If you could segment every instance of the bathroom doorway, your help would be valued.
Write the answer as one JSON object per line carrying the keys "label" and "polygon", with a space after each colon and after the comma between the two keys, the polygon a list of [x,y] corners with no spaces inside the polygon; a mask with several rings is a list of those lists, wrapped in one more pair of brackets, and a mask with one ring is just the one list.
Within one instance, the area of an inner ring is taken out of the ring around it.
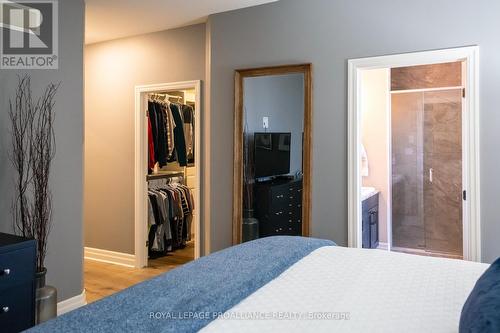
{"label": "bathroom doorway", "polygon": [[439,256],[476,261],[480,259],[479,211],[479,182],[477,126],[477,47],[465,48],[351,60],[349,62],[350,101],[349,108],[349,247],[374,248],[430,256]]}

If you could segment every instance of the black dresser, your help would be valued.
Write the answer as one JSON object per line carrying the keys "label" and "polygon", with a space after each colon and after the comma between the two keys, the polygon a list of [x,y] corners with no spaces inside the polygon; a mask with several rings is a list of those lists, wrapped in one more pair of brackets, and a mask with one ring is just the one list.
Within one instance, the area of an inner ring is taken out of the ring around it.
{"label": "black dresser", "polygon": [[18,332],[33,326],[35,321],[35,282],[36,260],[36,245],[35,241],[21,237],[2,233],[0,233],[0,332]]}
{"label": "black dresser", "polygon": [[259,233],[260,237],[280,235],[287,235],[302,236],[302,196],[303,192],[302,179],[296,180],[277,180],[261,183],[257,183],[255,189],[255,216],[259,221]]}

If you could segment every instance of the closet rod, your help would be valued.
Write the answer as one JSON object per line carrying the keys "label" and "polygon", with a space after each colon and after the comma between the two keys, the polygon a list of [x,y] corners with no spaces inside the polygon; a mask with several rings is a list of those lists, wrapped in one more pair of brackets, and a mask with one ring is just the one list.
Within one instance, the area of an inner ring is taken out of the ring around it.
{"label": "closet rod", "polygon": [[181,96],[170,95],[165,93],[153,93],[149,95],[154,98],[155,97],[163,97],[164,99],[167,98],[174,98],[178,100],[183,99],[183,97]]}

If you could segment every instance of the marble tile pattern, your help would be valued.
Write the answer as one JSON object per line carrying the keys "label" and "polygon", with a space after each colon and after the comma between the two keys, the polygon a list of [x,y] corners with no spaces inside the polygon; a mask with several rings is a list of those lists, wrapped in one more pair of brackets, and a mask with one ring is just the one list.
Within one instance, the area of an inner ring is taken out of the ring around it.
{"label": "marble tile pattern", "polygon": [[436,251],[457,254],[462,254],[462,129],[462,93],[460,89],[451,91],[429,92],[424,93],[424,145],[424,170],[433,169],[433,178],[431,183],[429,177],[424,177],[424,220],[426,240],[426,248]]}
{"label": "marble tile pattern", "polygon": [[391,91],[415,89],[424,89],[444,87],[453,87],[462,85],[462,62],[450,62],[452,63],[435,64],[395,68],[391,69]]}

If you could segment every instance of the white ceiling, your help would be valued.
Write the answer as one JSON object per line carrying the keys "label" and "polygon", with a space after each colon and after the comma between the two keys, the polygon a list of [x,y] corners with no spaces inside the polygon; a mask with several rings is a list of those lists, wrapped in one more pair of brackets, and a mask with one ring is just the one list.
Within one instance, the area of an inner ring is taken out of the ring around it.
{"label": "white ceiling", "polygon": [[129,36],[158,31],[204,22],[209,15],[241,8],[254,6],[279,0],[86,0],[86,23],[85,40],[86,44]]}

